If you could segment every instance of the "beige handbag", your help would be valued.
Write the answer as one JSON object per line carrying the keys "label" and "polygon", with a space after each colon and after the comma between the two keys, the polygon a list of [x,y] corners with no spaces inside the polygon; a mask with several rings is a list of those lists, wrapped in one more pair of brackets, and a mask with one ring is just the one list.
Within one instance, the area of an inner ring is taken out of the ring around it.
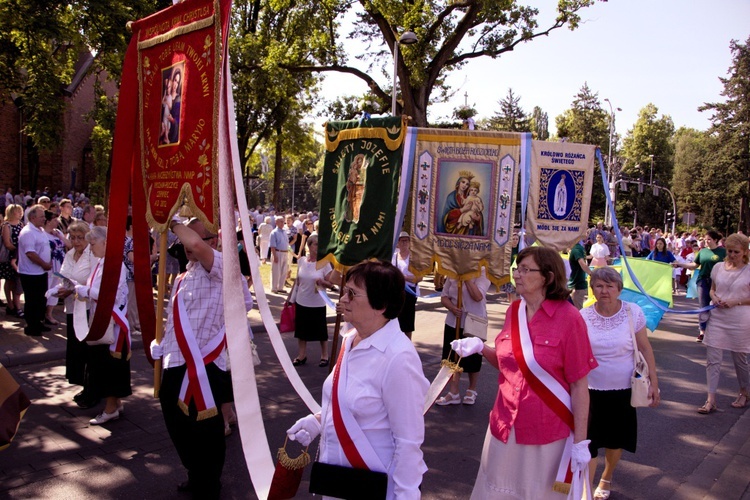
{"label": "beige handbag", "polygon": [[479,338],[486,341],[487,340],[488,324],[488,319],[467,312],[467,316],[463,328],[463,334],[466,336],[471,336]]}

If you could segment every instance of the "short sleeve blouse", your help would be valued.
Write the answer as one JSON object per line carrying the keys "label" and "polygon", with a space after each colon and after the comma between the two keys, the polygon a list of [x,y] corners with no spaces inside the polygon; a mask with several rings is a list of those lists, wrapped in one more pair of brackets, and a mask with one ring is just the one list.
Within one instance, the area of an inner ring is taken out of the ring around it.
{"label": "short sleeve blouse", "polygon": [[297,287],[295,301],[305,307],[325,307],[325,302],[318,292],[316,283],[318,279],[323,279],[332,271],[332,267],[330,263],[326,263],[321,269],[316,269],[317,261],[309,262],[306,257],[299,257],[298,262]]}
{"label": "short sleeve blouse", "polygon": [[620,390],[630,388],[630,379],[633,369],[634,349],[630,327],[628,308],[631,314],[635,331],[639,331],[646,326],[645,316],[639,305],[622,301],[618,312],[610,317],[601,316],[593,305],[580,311],[588,329],[588,334],[592,349],[599,366],[588,374],[588,387],[595,390]]}

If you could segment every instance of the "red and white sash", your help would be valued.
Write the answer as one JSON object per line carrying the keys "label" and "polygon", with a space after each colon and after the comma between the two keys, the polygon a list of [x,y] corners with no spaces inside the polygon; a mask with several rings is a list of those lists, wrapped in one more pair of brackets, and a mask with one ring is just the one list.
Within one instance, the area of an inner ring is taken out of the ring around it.
{"label": "red and white sash", "polygon": [[[121,359],[124,353],[126,353],[126,359],[130,359],[131,355],[131,339],[128,320],[125,312],[119,309],[115,303],[111,315],[111,323],[108,328],[112,328],[114,341],[109,346],[110,354],[116,358]],[[92,273],[87,281],[87,287],[91,288],[99,271],[103,259],[99,259]],[[97,299],[91,299],[92,302],[97,303]]]}
{"label": "red and white sash", "polygon": [[380,472],[388,472],[346,404],[341,402],[345,401],[346,383],[348,376],[348,357],[346,353],[351,350],[351,342],[344,340],[334,372],[331,400],[332,404],[332,417],[337,437],[347,459],[352,467]]}
{"label": "red and white sash", "polygon": [[186,363],[187,368],[179,394],[178,404],[185,414],[189,413],[189,405],[192,400],[195,404],[198,412],[197,420],[202,420],[218,415],[216,404],[212,393],[205,366],[217,359],[226,347],[226,338],[224,326],[201,350],[191,326],[182,295],[182,284],[185,274],[179,276],[175,285],[177,289],[173,298],[174,329],[177,342]]}
{"label": "red and white sash", "polygon": [[572,480],[572,472],[570,468],[570,460],[573,441],[574,421],[570,394],[553,376],[542,367],[534,357],[533,346],[528,327],[525,299],[522,299],[511,304],[511,316],[517,320],[512,323],[511,334],[513,353],[520,370],[532,389],[550,409],[570,427],[571,431],[566,441],[561,462],[556,477],[556,483],[554,489],[562,492],[568,488]]}

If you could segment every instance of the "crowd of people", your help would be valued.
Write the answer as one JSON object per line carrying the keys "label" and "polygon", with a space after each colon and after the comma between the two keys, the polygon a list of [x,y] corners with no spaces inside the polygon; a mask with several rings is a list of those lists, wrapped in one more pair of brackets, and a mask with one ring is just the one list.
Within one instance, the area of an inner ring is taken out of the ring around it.
{"label": "crowd of people", "polygon": [[[595,499],[604,500],[611,495],[614,473],[623,451],[636,452],[637,414],[630,402],[634,352],[640,351],[648,367],[650,406],[660,405],[658,366],[648,339],[644,311],[619,297],[624,285],[620,273],[608,265],[620,254],[611,232],[598,223],[563,261],[557,252],[534,245],[515,252],[513,299],[501,330],[484,340],[463,333],[468,316],[487,320],[487,294],[491,285],[483,269],[476,278],[459,282],[449,277],[442,286],[441,303],[446,310],[442,356],[462,368],[451,378],[447,392],[435,402],[440,406],[476,404],[478,376],[484,359],[500,373],[472,498],[498,498],[499,491],[522,498],[554,498],[561,462],[569,462],[573,473],[589,468]],[[317,214],[280,214],[258,207],[252,211],[252,249],[271,270],[271,293],[287,293],[292,263],[297,265],[297,275],[287,299],[296,304],[297,367],[306,364],[310,342],[320,343],[319,367],[335,366],[323,385],[322,412],[299,419],[288,431],[289,437],[306,445],[320,435],[320,461],[333,466],[361,465],[382,476],[385,498],[417,498],[426,466],[421,449],[425,433],[422,407],[429,384],[412,341],[420,279],[409,270],[410,235],[402,231],[391,262],[370,261],[354,266],[342,277],[328,264],[318,269]],[[123,258],[108,342],[87,342],[81,328],[95,312],[100,290],[107,230],[107,213],[78,194],[19,198],[8,190],[1,240],[8,258],[0,263],[7,314],[24,319],[26,335],[38,336],[59,325],[52,312],[62,300],[67,326],[66,379],[83,388],[73,399],[83,409],[104,405],[89,423],[99,425],[118,419],[125,410],[123,400],[130,395],[130,337],[139,327],[133,292],[133,242],[129,231],[123,243]],[[228,354],[224,346],[223,279],[223,260],[218,237],[197,220],[176,218],[170,223],[169,246],[183,249],[175,253],[164,338],[150,346],[152,358],[163,360],[160,401],[168,431],[188,475],[178,488],[202,499],[219,496],[233,398]],[[685,233],[678,237],[645,227],[622,231],[626,256],[638,256],[673,265],[679,283],[682,269],[698,273],[700,306],[716,306],[701,317],[699,338],[707,348],[707,398],[698,413],[714,413],[723,351],[731,351],[740,389],[732,407],[743,408],[748,404],[750,338],[746,330],[750,314],[750,241],[740,232],[724,238],[714,231]],[[337,310],[351,326],[344,334],[340,358],[329,359],[326,305],[318,291],[331,288],[343,283]],[[347,474],[332,468],[321,490],[348,482]],[[602,448],[605,466],[596,483],[594,472]],[[468,373],[469,387],[460,393],[460,370]],[[589,288],[597,301],[586,309],[582,306]],[[254,302],[246,285],[245,305],[250,309]],[[152,262],[156,262],[156,244],[151,243]]]}

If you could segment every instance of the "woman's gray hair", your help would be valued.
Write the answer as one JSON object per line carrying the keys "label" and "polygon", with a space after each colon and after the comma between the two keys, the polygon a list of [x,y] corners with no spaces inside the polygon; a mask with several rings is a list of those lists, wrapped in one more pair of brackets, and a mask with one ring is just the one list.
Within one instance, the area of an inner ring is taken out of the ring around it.
{"label": "woman's gray hair", "polygon": [[623,289],[623,281],[619,272],[610,267],[601,267],[595,269],[592,273],[590,279],[590,286],[593,288],[596,281],[601,281],[607,283],[615,283],[620,291]]}
{"label": "woman's gray hair", "polygon": [[317,244],[318,242],[318,235],[316,234],[312,234],[307,238],[306,243],[308,246],[313,244]]}
{"label": "woman's gray hair", "polygon": [[107,236],[107,228],[100,226],[94,226],[85,236],[87,242],[92,243],[103,241],[105,241]]}

